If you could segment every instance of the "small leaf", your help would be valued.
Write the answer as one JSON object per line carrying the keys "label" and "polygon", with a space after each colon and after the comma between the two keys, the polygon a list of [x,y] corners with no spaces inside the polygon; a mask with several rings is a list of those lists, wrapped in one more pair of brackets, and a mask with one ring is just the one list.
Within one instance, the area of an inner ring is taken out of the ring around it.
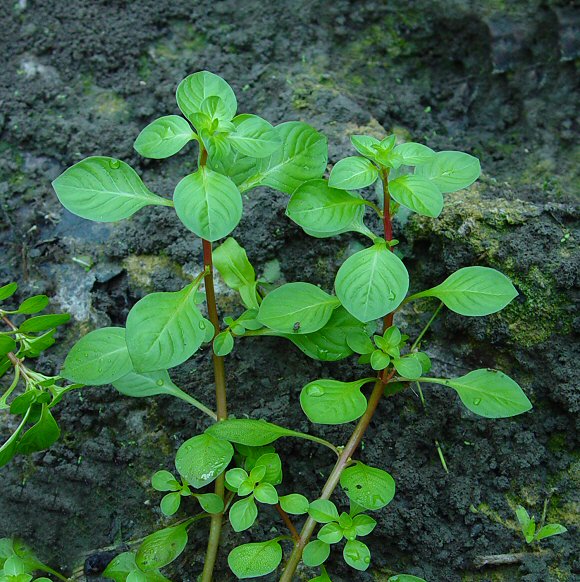
{"label": "small leaf", "polygon": [[147,372],[169,369],[183,363],[199,349],[205,337],[206,323],[195,303],[196,284],[190,284],[180,291],[152,293],[140,300],[131,310],[127,318],[127,346],[136,371]]}
{"label": "small leaf", "polygon": [[147,397],[159,395],[170,395],[188,401],[188,396],[172,382],[171,378],[166,370],[159,370],[159,371],[139,373],[140,372],[132,372],[113,382],[113,387],[117,389],[121,394],[131,397]]}
{"label": "small leaf", "polygon": [[18,287],[17,283],[13,282],[0,287],[0,301],[2,301],[10,297],[15,293],[18,288]]}
{"label": "small leaf", "polygon": [[163,497],[160,504],[160,508],[163,514],[167,516],[171,516],[175,514],[178,510],[181,502],[181,496],[179,492],[175,492],[167,494]]}
{"label": "small leaf", "polygon": [[314,332],[322,328],[329,320],[333,312],[340,304],[339,300],[312,284],[300,282],[284,284],[268,294],[262,301],[258,314],[258,320],[267,327],[281,333],[288,333],[305,334]]}
{"label": "small leaf", "polygon": [[170,491],[178,491],[180,488],[180,484],[175,478],[172,473],[166,470],[157,471],[152,477],[151,480],[152,487],[156,490],[161,492]]}
{"label": "small leaf", "polygon": [[344,232],[353,224],[360,212],[360,206],[364,206],[364,202],[360,197],[355,196],[344,190],[329,187],[327,180],[311,180],[302,184],[292,195],[287,208],[286,213],[291,219],[308,232],[309,229],[319,233],[328,233],[334,235],[337,231]]}
{"label": "small leaf", "polygon": [[334,503],[328,500],[322,499],[317,499],[311,503],[308,512],[311,517],[318,523],[323,523],[338,522],[339,518],[339,513]]}
{"label": "small leaf", "polygon": [[409,279],[407,271],[401,260],[394,253],[390,251],[385,242],[377,242],[371,247],[358,252],[347,259],[340,268],[337,274],[335,282],[336,293],[342,304],[352,315],[361,321],[366,322],[382,317],[391,312],[399,306],[405,297],[409,284]]}
{"label": "small leaf", "polygon": [[14,339],[7,335],[0,335],[0,356],[4,356],[10,352],[14,352],[16,349],[16,343]]}
{"label": "small leaf", "polygon": [[228,355],[233,350],[234,344],[234,339],[230,331],[223,331],[216,336],[213,341],[213,350],[216,355],[222,357]]}
{"label": "small leaf", "polygon": [[506,418],[521,414],[531,409],[532,405],[525,394],[516,382],[500,371],[488,369],[478,369],[464,376],[448,380],[440,379],[422,378],[426,382],[433,382],[450,387],[457,391],[461,400],[466,407],[477,415],[489,418]]}
{"label": "small leaf", "polygon": [[426,163],[435,156],[435,152],[426,146],[422,144],[411,142],[397,145],[392,151],[394,156],[401,165],[415,166]]}
{"label": "small leaf", "polygon": [[426,162],[418,166],[415,170],[415,175],[420,176],[429,180],[443,193],[454,192],[467,187],[477,180],[481,172],[480,161],[476,158],[463,152],[451,151],[445,151],[437,153]]}
{"label": "small leaf", "polygon": [[256,115],[245,114],[240,115],[233,119],[233,122],[236,127],[235,131],[229,134],[228,137],[234,148],[244,155],[256,158],[263,158],[271,155],[282,146],[282,142],[271,124]]}
{"label": "small leaf", "polygon": [[420,361],[416,356],[416,354],[410,354],[402,358],[395,358],[393,363],[398,373],[404,378],[411,380],[416,380],[420,378],[423,372],[423,368]]}
{"label": "small leaf", "polygon": [[350,137],[351,142],[357,151],[364,156],[371,159],[376,159],[377,154],[377,150],[374,146],[380,146],[380,141],[374,137],[370,136],[362,135],[354,135]]}
{"label": "small leaf", "polygon": [[188,540],[187,531],[187,521],[186,523],[173,527],[166,528],[158,531],[146,537],[141,544],[136,554],[135,561],[138,567],[145,571],[154,570],[164,567],[176,559],[184,550]]}
{"label": "small leaf", "polygon": [[384,353],[383,351],[377,349],[372,352],[370,358],[371,367],[376,371],[380,371],[386,368],[389,364],[391,359],[389,355]]}
{"label": "small leaf", "polygon": [[358,419],[363,415],[367,407],[367,400],[360,390],[364,384],[375,381],[375,378],[366,378],[351,382],[344,382],[328,379],[322,379],[311,382],[302,389],[300,396],[300,403],[303,410],[311,422],[330,425],[343,424]]}
{"label": "small leaf", "polygon": [[242,483],[248,478],[248,473],[244,469],[240,468],[234,468],[226,471],[225,477],[227,484],[236,490],[237,490]]}
{"label": "small leaf", "polygon": [[350,540],[347,541],[343,550],[343,557],[346,563],[353,568],[360,571],[366,571],[370,564],[370,551],[365,544],[357,540]]}
{"label": "small leaf", "polygon": [[538,541],[545,538],[565,533],[569,530],[560,524],[549,524],[542,527],[535,535],[535,539]]}
{"label": "small leaf", "polygon": [[228,121],[234,117],[237,109],[237,101],[234,92],[227,82],[220,77],[208,71],[201,71],[190,75],[181,81],[178,87],[176,96],[178,105],[180,109],[188,119],[195,123],[194,116],[197,113],[203,112],[203,105],[205,100],[214,96],[218,97],[220,101],[214,100],[212,103],[214,107],[213,112],[218,119]]}
{"label": "small leaf", "polygon": [[127,218],[147,205],[156,205],[171,206],[172,202],[154,194],[147,189],[135,171],[124,162],[113,158],[95,156],[87,158],[70,167],[52,183],[54,189],[62,205],[71,212],[83,218],[99,222],[112,222]]}
{"label": "small leaf", "polygon": [[56,422],[49,409],[47,404],[42,404],[41,414],[37,422],[24,433],[17,446],[17,453],[22,454],[29,454],[46,449],[56,442],[60,435],[60,430]]}
{"label": "small leaf", "polygon": [[516,508],[516,515],[519,523],[522,530],[523,531],[527,530],[529,524],[531,520],[529,515],[526,509],[523,506],[519,505]]}
{"label": "small leaf", "polygon": [[70,320],[70,314],[52,314],[50,315],[42,315],[25,320],[19,327],[19,331],[23,333],[37,332],[42,331],[62,325]]}
{"label": "small leaf", "polygon": [[148,125],[141,131],[134,144],[135,150],[145,158],[161,159],[169,157],[180,151],[187,143],[193,139],[195,135],[187,121],[181,117],[176,115],[169,115],[157,119]]}
{"label": "small leaf", "polygon": [[353,525],[355,529],[357,536],[363,537],[370,534],[376,526],[377,522],[372,517],[362,514],[358,514],[353,519]]}
{"label": "small leaf", "polygon": [[444,202],[442,193],[432,182],[420,176],[408,174],[399,177],[389,182],[388,186],[389,192],[394,200],[403,206],[421,215],[431,217],[438,217],[442,211]]}
{"label": "small leaf", "polygon": [[253,578],[266,575],[274,571],[278,566],[282,560],[282,549],[277,540],[267,541],[267,542],[243,544],[233,549],[228,556],[228,564],[235,576],[239,579]]}
{"label": "small leaf", "polygon": [[109,327],[92,331],[79,340],[69,352],[65,360],[64,365],[60,373],[63,377],[72,382],[95,386],[108,384],[115,381],[129,373],[133,366],[127,347],[125,337],[125,329],[116,327]]}
{"label": "small leaf", "polygon": [[373,510],[379,509],[387,505],[393,499],[395,492],[395,482],[391,476],[386,472],[380,469],[368,466],[360,462],[354,464],[343,471],[339,482],[349,498],[356,503],[366,509]]}
{"label": "small leaf", "polygon": [[205,511],[210,514],[221,514],[224,510],[224,503],[222,499],[217,495],[213,493],[208,493],[204,494],[197,494],[193,496],[199,501],[202,508]]}
{"label": "small leaf", "polygon": [[308,543],[304,549],[302,559],[305,565],[311,567],[319,566],[327,560],[330,554],[330,545],[320,540],[315,540]]}
{"label": "small leaf", "polygon": [[332,582],[324,566],[321,566],[321,571],[320,575],[316,577],[311,579],[309,582]]}
{"label": "small leaf", "polygon": [[26,300],[21,303],[17,311],[18,313],[25,314],[33,314],[37,313],[41,311],[47,307],[49,303],[49,298],[45,295],[37,295],[26,299]]}
{"label": "small leaf", "polygon": [[282,481],[282,466],[280,456],[275,453],[266,453],[257,458],[253,467],[265,466],[266,470],[264,476],[260,479],[264,483],[269,483],[274,486],[280,484]]}
{"label": "small leaf", "polygon": [[175,462],[176,467],[181,476],[194,488],[200,488],[216,479],[225,469],[233,457],[234,449],[228,441],[213,437],[209,434],[205,433],[191,438],[183,443],[177,451]]}
{"label": "small leaf", "polygon": [[275,441],[280,437],[289,436],[303,438],[303,434],[262,420],[248,419],[228,419],[214,424],[206,430],[206,434],[209,434],[217,438],[232,442],[255,447],[267,445]]}
{"label": "small leaf", "polygon": [[328,544],[335,544],[339,542],[343,539],[343,530],[341,526],[335,522],[331,522],[324,525],[319,531],[317,537],[322,541]]}
{"label": "small leaf", "polygon": [[249,529],[254,523],[258,515],[258,509],[252,495],[239,500],[232,505],[229,511],[229,519],[234,531],[239,532]]}
{"label": "small leaf", "polygon": [[363,188],[372,184],[377,180],[379,173],[375,165],[367,159],[356,156],[341,159],[332,169],[329,179],[329,187],[346,190],[354,190]]}
{"label": "small leaf", "polygon": [[256,500],[262,503],[266,504],[275,505],[278,501],[278,495],[276,490],[274,486],[269,483],[260,483],[254,490],[254,495]]}
{"label": "small leaf", "polygon": [[238,224],[242,215],[242,200],[240,192],[234,182],[228,177],[202,166],[196,172],[185,177],[177,185],[174,192],[174,198],[175,210],[179,218],[186,227],[200,237],[209,241],[216,241],[230,234]]}
{"label": "small leaf", "polygon": [[309,504],[308,499],[304,496],[300,494],[291,494],[282,496],[278,499],[283,510],[288,513],[294,515],[302,515],[308,512]]}
{"label": "small leaf", "polygon": [[485,316],[499,311],[511,302],[518,294],[508,277],[496,270],[486,267],[474,266],[460,269],[451,275],[440,285],[415,295],[414,298],[425,297],[438,297],[450,310],[465,316]]}

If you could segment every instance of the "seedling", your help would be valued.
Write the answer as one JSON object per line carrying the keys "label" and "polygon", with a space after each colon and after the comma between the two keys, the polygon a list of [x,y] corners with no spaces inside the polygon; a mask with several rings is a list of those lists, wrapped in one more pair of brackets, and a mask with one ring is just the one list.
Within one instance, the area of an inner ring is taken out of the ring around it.
{"label": "seedling", "polygon": [[545,510],[540,523],[536,525],[535,518],[530,516],[526,509],[519,504],[516,509],[516,514],[521,530],[523,536],[527,544],[532,544],[546,538],[565,533],[568,530],[563,526],[559,524],[544,524],[545,520]]}
{"label": "seedling", "polygon": [[[237,115],[237,98],[227,82],[205,70],[183,79],[177,90],[177,103],[184,116],[168,115],[151,122],[136,139],[135,149],[145,157],[160,159],[173,155],[193,141],[197,143],[197,169],[177,183],[172,200],[150,192],[133,169],[119,159],[96,156],[79,161],[55,180],[54,188],[62,204],[70,211],[89,220],[110,222],[125,219],[146,206],[172,207],[186,228],[202,239],[205,260],[197,275],[179,291],[153,293],[138,301],[128,315],[126,326],[98,329],[81,338],[68,354],[60,375],[72,382],[91,386],[110,384],[129,397],[171,395],[186,401],[208,417],[209,429],[181,443],[174,462],[179,478],[164,469],[153,477],[153,486],[166,494],[160,503],[166,516],[183,512],[183,520],[148,536],[136,553],[117,556],[104,574],[115,580],[165,580],[158,570],[174,560],[187,545],[187,530],[196,519],[211,517],[209,539],[201,581],[211,582],[225,514],[235,532],[250,529],[266,506],[275,506],[290,534],[238,546],[227,556],[231,571],[240,579],[266,575],[280,567],[285,547],[290,549],[280,580],[290,582],[301,560],[308,566],[323,566],[334,548],[340,548],[345,562],[356,571],[369,568],[372,552],[363,540],[373,529],[376,521],[366,513],[384,508],[395,495],[395,482],[384,468],[370,467],[354,456],[383,395],[405,391],[411,383],[443,385],[477,416],[502,419],[528,411],[532,405],[516,382],[497,370],[479,369],[457,378],[429,377],[431,361],[418,345],[443,306],[465,316],[487,316],[504,308],[518,294],[508,278],[494,269],[478,266],[463,267],[433,288],[408,295],[409,275],[393,240],[392,219],[399,206],[428,217],[438,217],[444,205],[444,194],[468,187],[480,176],[480,161],[464,152],[436,152],[419,143],[397,144],[396,137],[352,136],[352,142],[359,155],[338,161],[327,180],[323,178],[328,163],[326,138],[307,124],[293,121],[274,126],[254,114]],[[310,422],[321,424],[357,423],[348,442],[337,444],[262,420],[245,418],[243,403],[236,403],[235,418],[227,419],[224,359],[238,342],[261,336],[283,337],[312,359],[330,362],[358,355],[361,362],[369,364],[367,376],[346,381],[313,378],[301,391],[300,403]],[[369,239],[369,246],[347,258],[337,271],[333,293],[309,282],[290,282],[275,288],[260,282],[245,251],[231,235],[243,214],[243,194],[264,185],[289,196],[287,216],[317,240],[353,231]],[[300,492],[288,491],[283,482],[283,464],[273,445],[280,438],[297,438],[318,442],[338,457],[319,498],[310,500]],[[216,386],[216,412],[172,383],[169,371],[206,346],[211,347]],[[413,344],[393,321],[399,308],[419,298],[435,298],[441,302]],[[215,303],[214,278],[216,269],[227,286],[237,292],[245,309],[219,317]],[[350,500],[350,510],[339,509],[330,499],[339,484]],[[368,207],[379,216],[383,227],[378,235],[364,223]],[[380,206],[359,191],[376,183],[383,199]],[[203,510],[191,517],[192,506],[187,497],[196,497]],[[213,483],[214,493],[193,494]],[[418,580],[402,573],[391,580]],[[330,580],[325,568],[316,580]],[[299,534],[293,522],[297,519],[303,523]],[[370,383],[374,386],[368,397],[363,391]],[[198,290],[203,280],[205,296]]]}
{"label": "seedling", "polygon": [[44,563],[37,558],[32,549],[19,539],[2,538],[0,541],[0,582],[29,582],[34,580],[34,582],[51,582],[50,578],[44,577],[34,578],[33,573],[40,571],[51,574],[60,580],[67,582],[68,578]]}

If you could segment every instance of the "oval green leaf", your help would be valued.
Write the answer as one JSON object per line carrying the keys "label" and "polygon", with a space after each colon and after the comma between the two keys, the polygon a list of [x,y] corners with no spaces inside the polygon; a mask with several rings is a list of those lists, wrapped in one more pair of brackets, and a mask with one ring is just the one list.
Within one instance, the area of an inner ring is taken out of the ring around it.
{"label": "oval green leaf", "polygon": [[214,424],[206,430],[206,434],[210,434],[214,437],[235,443],[250,446],[263,446],[271,443],[281,437],[287,436],[298,437],[304,437],[301,433],[272,424],[262,420],[246,419],[228,419]]}
{"label": "oval green leaf", "polygon": [[370,550],[365,544],[357,540],[350,540],[347,541],[343,550],[343,557],[346,563],[353,568],[359,571],[366,571],[370,564]]}
{"label": "oval green leaf", "polygon": [[354,317],[363,322],[367,322],[382,317],[397,308],[405,297],[409,284],[409,276],[403,263],[387,246],[385,242],[379,241],[371,247],[358,252],[347,259],[340,268],[337,274],[335,282],[336,293],[342,304]]}
{"label": "oval green leaf", "polygon": [[169,115],[157,119],[143,129],[135,141],[134,146],[135,150],[141,155],[146,158],[161,159],[169,157],[180,151],[187,143],[193,139],[195,135],[187,121],[182,117],[175,115]]}
{"label": "oval green leaf", "polygon": [[309,508],[309,503],[308,499],[304,496],[300,494],[295,493],[279,497],[279,501],[282,508],[287,513],[294,515],[302,515],[307,513]]}
{"label": "oval green leaf", "polygon": [[204,111],[202,105],[207,98],[215,96],[220,99],[211,102],[214,106],[212,113],[221,120],[226,121],[230,121],[235,115],[237,108],[237,101],[234,93],[232,89],[226,81],[220,77],[208,71],[201,71],[190,75],[181,81],[178,87],[176,95],[178,106],[185,116],[193,122],[196,114]]}
{"label": "oval green leaf", "polygon": [[52,314],[50,315],[43,315],[30,318],[24,321],[19,327],[19,331],[24,333],[37,332],[42,331],[62,325],[70,320],[70,314]]}
{"label": "oval green leaf", "polygon": [[345,491],[350,500],[369,510],[377,510],[387,505],[393,499],[395,492],[395,481],[387,472],[380,469],[368,466],[360,462],[356,462],[353,466],[347,468],[342,474],[340,480],[341,486]]}
{"label": "oval green leaf", "polygon": [[235,532],[240,532],[249,529],[254,523],[258,515],[258,510],[252,494],[235,502],[231,507],[229,511],[229,520]]}
{"label": "oval green leaf", "polygon": [[71,212],[83,218],[99,222],[111,222],[125,219],[147,205],[173,206],[171,202],[154,194],[147,189],[136,172],[126,163],[113,158],[96,156],[87,158],[69,168],[51,183],[62,205]]}
{"label": "oval green leaf", "polygon": [[416,167],[415,171],[415,175],[420,176],[429,180],[443,193],[454,192],[467,187],[477,180],[481,173],[480,163],[478,159],[466,153],[455,151],[445,151],[437,153],[425,163]]}
{"label": "oval green leaf", "polygon": [[164,567],[176,559],[184,550],[188,540],[187,531],[187,524],[183,524],[178,526],[166,528],[156,532],[146,537],[141,544],[137,552],[135,559],[137,566],[146,572],[150,570],[155,570]]}
{"label": "oval green leaf", "polygon": [[330,554],[330,545],[320,540],[315,540],[308,543],[304,549],[303,556],[303,560],[304,564],[310,567],[315,567],[324,563],[328,558]]}
{"label": "oval green leaf", "polygon": [[282,559],[282,549],[278,541],[275,540],[266,542],[243,544],[233,549],[228,556],[228,564],[235,576],[239,579],[253,578],[266,575],[274,571],[278,566]]}
{"label": "oval green leaf", "polygon": [[435,156],[435,152],[433,150],[422,144],[412,142],[408,142],[397,146],[392,150],[392,154],[401,165],[416,166],[425,163],[430,160]]}
{"label": "oval green leaf", "polygon": [[317,499],[311,503],[308,511],[309,515],[318,523],[324,523],[338,522],[339,518],[339,513],[334,503],[329,500],[323,499]]}
{"label": "oval green leaf", "polygon": [[354,190],[363,188],[372,184],[377,180],[379,173],[375,165],[368,159],[356,156],[352,156],[343,159],[338,162],[333,167],[329,177],[329,187],[345,190]]}
{"label": "oval green leaf", "polygon": [[443,208],[443,196],[437,186],[430,181],[420,176],[408,174],[399,177],[389,183],[388,188],[393,199],[403,206],[423,216],[436,217],[440,214]]}
{"label": "oval green leaf", "polygon": [[256,158],[264,158],[269,156],[283,145],[280,138],[271,124],[258,116],[249,114],[240,115],[233,119],[233,122],[236,127],[235,131],[228,135],[228,139],[235,149],[244,155]]}
{"label": "oval green leaf", "polygon": [[29,454],[46,449],[59,439],[60,434],[60,430],[56,422],[49,409],[47,404],[43,404],[40,417],[34,425],[24,433],[17,446],[17,453],[24,454]]}

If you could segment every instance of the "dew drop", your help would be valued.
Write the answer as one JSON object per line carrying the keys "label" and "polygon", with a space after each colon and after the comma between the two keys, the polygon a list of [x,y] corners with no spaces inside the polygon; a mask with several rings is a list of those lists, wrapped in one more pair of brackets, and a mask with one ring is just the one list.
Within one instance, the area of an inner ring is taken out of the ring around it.
{"label": "dew drop", "polygon": [[163,386],[164,383],[162,379],[158,379],[156,382],[157,385],[159,386]]}
{"label": "dew drop", "polygon": [[85,358],[88,358],[89,357],[89,353],[86,352],[83,354]]}
{"label": "dew drop", "polygon": [[199,324],[199,328],[200,330],[204,330],[206,327],[206,325],[204,321],[200,321]]}
{"label": "dew drop", "polygon": [[368,564],[369,562],[370,564],[370,557],[366,556],[363,561]]}
{"label": "dew drop", "polygon": [[322,359],[325,359],[328,354],[328,350],[322,349],[318,349],[317,354],[318,352],[318,356]]}
{"label": "dew drop", "polygon": [[474,398],[473,404],[476,406],[480,404],[481,402],[481,398],[476,398],[475,400]]}
{"label": "dew drop", "polygon": [[388,299],[392,301],[393,300],[394,300],[396,296],[394,292],[390,290]]}
{"label": "dew drop", "polygon": [[111,159],[109,163],[110,168],[113,169],[118,169],[120,166],[120,162],[119,160]]}
{"label": "dew drop", "polygon": [[308,396],[317,397],[324,395],[325,391],[324,390],[321,386],[315,384],[311,386],[307,389],[306,393]]}
{"label": "dew drop", "polygon": [[98,373],[102,373],[103,372],[103,368],[98,368]]}

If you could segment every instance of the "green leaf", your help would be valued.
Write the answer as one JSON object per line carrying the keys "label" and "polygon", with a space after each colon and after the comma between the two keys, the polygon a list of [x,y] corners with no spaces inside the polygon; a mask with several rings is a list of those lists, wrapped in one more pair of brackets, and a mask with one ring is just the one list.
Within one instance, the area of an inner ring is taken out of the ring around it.
{"label": "green leaf", "polygon": [[[47,332],[37,337],[28,337],[22,344],[20,355],[26,357],[34,358],[39,356],[42,352],[52,346],[55,342],[54,336],[56,332],[56,329],[52,329]],[[38,317],[44,317],[43,315]]]}
{"label": "green leaf", "polygon": [[187,531],[188,522],[183,524],[160,530],[146,537],[141,544],[136,554],[135,561],[138,567],[145,571],[154,570],[164,567],[176,559],[184,550],[188,540]]}
{"label": "green leaf", "polygon": [[438,297],[450,310],[465,316],[485,316],[499,311],[512,301],[518,294],[508,277],[496,270],[486,267],[474,266],[460,269],[451,275],[441,284],[433,288],[414,295],[414,298],[425,297]]}
{"label": "green leaf", "polygon": [[395,482],[391,476],[386,472],[380,469],[367,466],[360,462],[356,462],[354,465],[345,469],[341,476],[340,481],[341,486],[345,491],[350,500],[369,510],[377,510],[387,505],[393,499],[395,492]]}
{"label": "green leaf", "polygon": [[240,192],[234,182],[228,177],[202,166],[196,172],[185,177],[177,185],[174,192],[174,202],[176,212],[179,218],[186,227],[200,237],[209,241],[216,241],[230,234],[240,221],[242,214],[242,200]]}
{"label": "green leaf", "polygon": [[202,508],[205,511],[210,514],[221,514],[224,510],[224,503],[222,499],[217,495],[213,493],[208,493],[204,494],[197,494],[193,496],[199,501]]}
{"label": "green leaf", "polygon": [[393,157],[402,165],[415,166],[426,163],[436,155],[433,150],[422,144],[411,142],[397,145],[392,151]]}
{"label": "green leaf", "polygon": [[279,485],[282,481],[282,466],[280,456],[275,453],[266,453],[257,458],[254,465],[254,468],[264,466],[266,469],[265,473],[261,480],[264,483],[269,483],[272,485]]}
{"label": "green leaf", "polygon": [[343,537],[343,530],[341,526],[335,522],[331,522],[324,525],[319,531],[317,537],[322,541],[328,544],[335,544],[341,541]]}
{"label": "green leaf", "polygon": [[248,473],[244,469],[240,468],[234,468],[227,471],[225,475],[225,478],[228,485],[237,490],[242,483],[248,478]]}
{"label": "green leaf", "polygon": [[318,566],[324,563],[328,558],[330,554],[330,545],[320,540],[315,540],[308,543],[304,549],[302,559],[305,565],[312,567]]}
{"label": "green leaf", "polygon": [[345,261],[338,271],[335,282],[336,293],[342,304],[351,314],[359,320],[365,322],[380,318],[396,309],[404,299],[409,285],[409,277],[406,269],[402,262],[387,246],[385,242],[379,240],[371,247],[355,253]]}
{"label": "green leaf", "polygon": [[151,481],[152,487],[156,490],[161,492],[168,491],[178,491],[180,488],[180,484],[175,478],[172,473],[166,470],[159,470],[152,476]]}
{"label": "green leaf", "polygon": [[295,493],[279,497],[279,501],[282,508],[285,512],[294,515],[302,515],[308,512],[309,507],[309,503],[307,498],[300,494]]}
{"label": "green leaf", "polygon": [[17,453],[24,454],[29,454],[46,449],[59,439],[60,434],[60,430],[56,422],[49,409],[47,404],[43,404],[39,420],[29,429],[24,433],[17,446]]}
{"label": "green leaf", "polygon": [[351,142],[357,151],[364,156],[371,159],[376,159],[377,154],[377,150],[374,146],[379,146],[381,142],[377,139],[371,136],[359,135],[355,135],[351,136]]}
{"label": "green leaf", "polygon": [[176,115],[168,115],[157,119],[148,125],[141,131],[134,144],[135,150],[142,156],[147,158],[160,159],[169,157],[180,151],[187,143],[193,139],[195,135],[187,121],[181,117]]}
{"label": "green leaf", "polygon": [[438,217],[442,210],[444,201],[443,196],[439,189],[430,181],[423,177],[415,175],[407,174],[399,177],[389,182],[388,186],[389,192],[395,201],[418,214],[431,217]]}
{"label": "green leaf", "polygon": [[508,376],[499,371],[490,369],[478,369],[458,378],[450,379],[421,378],[422,381],[440,384],[450,387],[457,391],[461,400],[466,407],[477,415],[489,418],[505,418],[524,413],[532,408],[530,401],[517,383]]}
{"label": "green leaf", "polygon": [[355,156],[342,159],[333,167],[329,177],[329,187],[345,190],[354,190],[363,188],[372,184],[377,180],[379,173],[375,165],[367,159]]}
{"label": "green leaf", "polygon": [[234,531],[239,532],[249,529],[254,523],[258,515],[258,509],[254,500],[253,495],[248,496],[235,502],[231,507],[229,511],[229,519]]}
{"label": "green leaf", "polygon": [[357,540],[350,540],[347,541],[343,550],[343,557],[346,563],[353,568],[360,571],[366,571],[370,564],[370,551],[365,544]]}
{"label": "green leaf", "polygon": [[393,363],[398,373],[404,378],[411,380],[416,380],[420,378],[423,372],[423,368],[420,359],[416,357],[416,354],[410,354],[402,358],[395,358]]}
{"label": "green leaf", "polygon": [[569,530],[560,524],[549,524],[544,526],[536,533],[535,538],[538,541],[545,538],[565,533]]}
{"label": "green leaf", "polygon": [[390,577],[387,582],[427,582],[423,579],[412,575],[404,574],[397,574],[397,575]]}
{"label": "green leaf", "polygon": [[173,492],[165,495],[162,499],[160,504],[160,508],[162,513],[167,516],[171,516],[175,514],[178,510],[181,502],[181,496],[179,492]]}
{"label": "green leaf", "polygon": [[127,318],[127,346],[135,369],[140,372],[163,370],[174,367],[184,362],[198,350],[205,338],[206,323],[195,303],[197,284],[190,284],[180,291],[153,293],[143,297],[131,310]]}
{"label": "green leaf", "polygon": [[71,212],[83,218],[99,222],[112,222],[127,218],[145,206],[154,205],[172,206],[172,202],[154,194],[147,189],[135,171],[124,162],[113,158],[96,156],[87,158],[70,167],[52,183],[54,189],[62,205]]}
{"label": "green leaf", "polygon": [[80,339],[69,352],[59,375],[72,382],[95,386],[108,384],[115,381],[129,373],[133,366],[127,347],[125,337],[125,329],[116,327],[108,327],[92,331]]}
{"label": "green leaf", "polygon": [[223,331],[217,335],[213,341],[213,349],[214,353],[218,356],[225,356],[229,354],[233,349],[234,345],[234,339],[230,331]]}
{"label": "green leaf", "polygon": [[534,540],[536,527],[534,518],[531,518],[525,508],[520,505],[518,505],[516,509],[516,515],[518,519],[522,532],[527,543],[530,543]]}
{"label": "green leaf", "polygon": [[275,331],[283,333],[302,334],[312,333],[322,328],[329,320],[333,312],[340,304],[339,300],[312,284],[301,282],[284,284],[268,294],[261,303],[257,319],[265,326]]}
{"label": "green leaf", "polygon": [[166,370],[160,370],[158,371],[141,373],[137,372],[132,372],[113,382],[112,384],[120,393],[130,397],[147,397],[159,395],[170,395],[181,399],[185,401],[189,401],[188,395],[174,384]]}
{"label": "green leaf", "polygon": [[233,549],[228,556],[228,564],[235,576],[239,579],[253,578],[266,575],[274,571],[278,566],[282,560],[282,549],[277,540],[267,541],[267,542],[243,544]]}
{"label": "green leaf", "polygon": [[0,287],[0,301],[2,301],[10,297],[15,293],[18,288],[18,287],[17,283],[13,282]]}
{"label": "green leaf", "polygon": [[228,121],[234,117],[237,109],[237,101],[233,91],[227,82],[220,77],[208,71],[201,71],[188,76],[182,80],[178,87],[176,95],[177,102],[180,109],[188,119],[195,123],[194,118],[195,114],[204,112],[202,106],[204,101],[213,96],[219,97],[219,101],[213,99],[214,111],[215,116],[221,120]]}
{"label": "green leaf", "polygon": [[15,340],[10,337],[6,335],[0,335],[0,356],[4,356],[10,352],[14,352],[16,349],[16,344]]}
{"label": "green leaf", "polygon": [[272,443],[281,437],[288,436],[303,438],[303,434],[262,420],[246,419],[228,419],[214,424],[207,429],[205,433],[220,439],[235,443],[251,446],[263,446]]}
{"label": "green leaf", "polygon": [[187,439],[179,448],[176,455],[175,464],[178,471],[188,484],[196,488],[200,488],[213,481],[226,469],[234,454],[234,449],[228,441],[217,438],[206,433]]}
{"label": "green leaf", "polygon": [[[293,121],[280,124],[275,127],[275,131],[282,144],[271,156],[258,160],[255,165],[250,160],[250,169],[247,161],[242,161],[241,165],[245,164],[245,175],[239,184],[239,188],[243,192],[259,185],[267,186],[291,195],[304,181],[320,178],[325,171],[328,159],[327,154],[328,150],[326,137],[319,133],[313,127],[301,122]],[[228,168],[228,175],[240,174],[240,162],[237,167]]]}
{"label": "green leaf", "polygon": [[355,529],[357,536],[363,537],[370,534],[376,526],[377,522],[372,517],[362,514],[358,514],[353,519],[353,525]]}
{"label": "green leaf", "polygon": [[308,512],[311,518],[318,523],[323,523],[338,522],[339,518],[339,513],[334,503],[328,500],[322,499],[317,499],[311,503]]}
{"label": "green leaf", "polygon": [[125,582],[127,575],[136,568],[135,559],[135,555],[131,552],[123,552],[111,560],[103,573],[104,577],[113,579],[116,582]]}
{"label": "green leaf", "polygon": [[377,349],[372,352],[370,358],[371,367],[375,370],[380,371],[386,368],[389,364],[391,359],[389,355],[384,353],[383,351]]}
{"label": "green leaf", "polygon": [[26,299],[26,300],[21,303],[16,313],[27,314],[33,314],[37,313],[41,311],[47,307],[49,303],[49,298],[45,295],[37,295]]}
{"label": "green leaf", "polygon": [[230,237],[214,250],[213,255],[213,264],[229,287],[241,293],[243,302],[248,309],[259,309],[255,288],[256,281],[255,270],[249,261],[245,249],[239,245],[235,239]]}
{"label": "green leaf", "polygon": [[338,231],[345,232],[355,221],[360,213],[360,206],[364,206],[364,201],[359,197],[353,195],[346,191],[335,188],[331,188],[326,180],[311,180],[302,184],[292,195],[286,211],[287,216],[306,230],[310,230],[324,234],[329,233],[333,235]]}
{"label": "green leaf", "polygon": [[43,315],[30,318],[24,321],[19,327],[19,331],[23,333],[37,332],[42,331],[62,325],[70,320],[70,314],[52,314],[50,315]]}
{"label": "green leaf", "polygon": [[375,381],[375,378],[366,378],[351,382],[345,382],[329,379],[322,379],[311,382],[302,389],[300,396],[300,403],[303,410],[311,422],[322,424],[334,425],[348,423],[361,417],[367,409],[367,400],[360,390],[364,384]]}
{"label": "green leaf", "polygon": [[254,495],[256,500],[262,503],[266,504],[275,505],[278,501],[278,495],[276,490],[274,486],[269,483],[260,483],[254,490]]}
{"label": "green leaf", "polygon": [[240,115],[233,119],[233,122],[236,127],[235,131],[229,134],[228,138],[234,148],[244,155],[256,158],[263,158],[269,156],[283,145],[273,126],[265,120],[255,115],[245,114]]}
{"label": "green leaf", "polygon": [[444,151],[437,153],[425,163],[418,166],[415,170],[415,175],[420,176],[429,180],[443,193],[454,192],[467,187],[473,183],[480,176],[481,170],[480,163],[478,159],[466,153],[454,151]]}

